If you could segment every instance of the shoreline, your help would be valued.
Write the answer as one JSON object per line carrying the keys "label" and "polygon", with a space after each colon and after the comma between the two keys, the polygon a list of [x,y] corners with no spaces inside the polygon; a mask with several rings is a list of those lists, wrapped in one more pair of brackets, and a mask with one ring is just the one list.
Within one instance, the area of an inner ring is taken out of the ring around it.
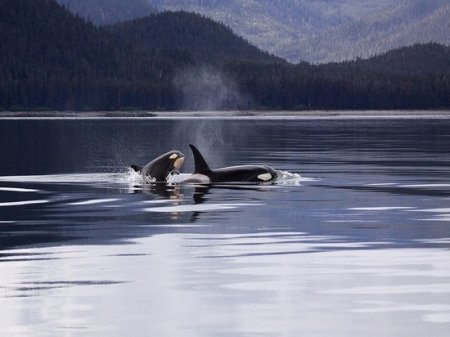
{"label": "shoreline", "polygon": [[141,111],[128,112],[120,111],[107,111],[87,112],[65,111],[43,112],[39,111],[17,112],[0,112],[0,120],[3,119],[118,119],[122,118],[127,119],[202,119],[387,119],[450,119],[450,110],[342,110],[322,110],[300,111],[253,111],[248,111]]}

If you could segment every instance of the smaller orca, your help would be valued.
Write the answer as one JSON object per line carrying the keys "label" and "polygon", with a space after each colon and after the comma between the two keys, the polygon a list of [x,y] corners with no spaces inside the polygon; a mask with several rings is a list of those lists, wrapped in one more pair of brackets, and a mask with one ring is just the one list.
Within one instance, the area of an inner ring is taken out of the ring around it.
{"label": "smaller orca", "polygon": [[215,169],[210,169],[202,155],[194,145],[189,144],[190,147],[194,156],[195,166],[195,172],[185,181],[190,182],[194,182],[202,184],[219,183],[246,182],[258,183],[271,182],[277,178],[277,171],[272,168],[272,167],[264,165],[244,165],[227,167]]}
{"label": "smaller orca", "polygon": [[171,174],[178,173],[184,162],[184,154],[178,151],[173,150],[162,155],[153,160],[147,164],[143,167],[136,165],[131,165],[131,168],[135,171],[141,174],[143,178],[148,178],[152,179],[157,182],[162,182],[167,181],[167,177]]}

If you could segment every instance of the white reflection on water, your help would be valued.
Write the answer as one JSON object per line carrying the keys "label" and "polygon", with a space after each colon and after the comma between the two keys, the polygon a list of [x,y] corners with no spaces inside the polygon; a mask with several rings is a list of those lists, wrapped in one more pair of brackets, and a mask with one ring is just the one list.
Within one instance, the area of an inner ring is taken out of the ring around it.
{"label": "white reflection on water", "polygon": [[[447,336],[450,329],[449,220],[449,129],[447,121],[346,121],[236,122],[212,121],[203,128],[205,137],[211,137],[211,130],[221,129],[227,142],[223,142],[217,164],[260,162],[295,173],[271,186],[216,186],[207,190],[184,185],[146,186],[138,175],[125,172],[127,163],[140,162],[168,147],[186,149],[188,139],[198,139],[198,122],[149,120],[137,123],[107,122],[26,122],[2,123],[3,146],[0,185],[1,202],[50,201],[41,205],[0,207],[0,244],[0,332],[6,336],[193,336],[197,337],[300,336]],[[174,131],[187,130],[175,138]],[[159,208],[162,212],[142,211]]]}
{"label": "white reflection on water", "polygon": [[380,211],[399,210],[408,210],[413,208],[411,207],[396,207],[387,206],[383,207],[363,207],[353,208],[349,208],[349,210],[360,211]]}
{"label": "white reflection on water", "polygon": [[450,208],[433,208],[431,209],[422,209],[414,210],[414,211],[427,213],[431,213],[433,217],[421,218],[418,220],[425,221],[441,221],[445,222],[450,221]]}
{"label": "white reflection on water", "polygon": [[262,204],[250,203],[236,203],[232,204],[207,204],[185,205],[180,205],[161,207],[157,207],[145,208],[144,211],[149,212],[165,213],[176,212],[198,212],[207,211],[224,210],[228,210],[235,209],[241,207],[256,206]]}
{"label": "white reflection on water", "polygon": [[[409,212],[426,213],[431,213],[433,217],[421,218],[417,218],[414,220],[423,221],[441,221],[446,222],[450,221],[450,208],[439,208],[423,209],[411,207],[406,207],[384,206],[379,207],[356,207],[348,208],[348,210],[355,211],[371,212],[371,213],[375,212],[377,213],[389,211],[396,211],[394,210],[401,211]],[[330,221],[334,223],[334,220]]]}
{"label": "white reflection on water", "polygon": [[9,182],[32,183],[52,183],[56,184],[61,183],[61,184],[68,183],[79,183],[83,184],[92,183],[106,183],[110,184],[115,183],[125,183],[129,182],[134,177],[127,172],[123,173],[80,173],[64,174],[42,175],[13,176],[1,176],[0,181]]}
{"label": "white reflection on water", "polygon": [[104,203],[108,203],[116,201],[118,201],[121,199],[114,198],[110,198],[108,199],[95,199],[83,201],[77,202],[68,203],[68,205],[78,206],[83,205],[91,205]]}
{"label": "white reflection on water", "polygon": [[120,336],[132,333],[137,336],[310,336],[349,336],[353,335],[376,336],[447,336],[450,326],[450,251],[437,248],[392,249],[379,242],[375,250],[372,243],[346,242],[337,237],[324,237],[292,232],[237,235],[165,234],[137,240],[128,245],[94,246],[73,246],[5,251],[0,264],[2,279],[0,310],[2,332],[9,336]]}
{"label": "white reflection on water", "polygon": [[38,192],[39,190],[34,189],[20,188],[4,187],[0,187],[0,191],[11,192],[22,192],[27,193],[34,192]]}
{"label": "white reflection on water", "polygon": [[10,207],[19,206],[30,205],[48,203],[49,201],[50,200],[46,200],[40,199],[42,200],[29,200],[10,202],[2,202],[0,203],[0,207]]}

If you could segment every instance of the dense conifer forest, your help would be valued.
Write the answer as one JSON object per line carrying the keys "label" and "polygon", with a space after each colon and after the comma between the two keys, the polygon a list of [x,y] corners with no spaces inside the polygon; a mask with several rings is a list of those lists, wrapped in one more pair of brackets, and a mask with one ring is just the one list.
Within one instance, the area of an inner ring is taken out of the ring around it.
{"label": "dense conifer forest", "polygon": [[[252,44],[294,63],[305,61],[316,63],[340,62],[357,58],[366,58],[405,46],[433,41],[445,45],[450,45],[450,1],[445,0],[276,0],[145,0],[159,10],[181,10],[199,13],[230,26],[235,33],[248,39]],[[103,0],[70,0],[75,2],[98,1]]]}
{"label": "dense conifer forest", "polygon": [[[151,15],[145,18],[100,28],[72,14],[53,0],[0,0],[0,110],[140,110],[225,109],[432,109],[450,108],[450,48],[432,43],[402,48],[370,59],[316,66],[307,63],[291,64],[258,49],[234,34],[228,27],[196,14],[181,12],[169,12]],[[203,101],[216,102],[202,105]]]}

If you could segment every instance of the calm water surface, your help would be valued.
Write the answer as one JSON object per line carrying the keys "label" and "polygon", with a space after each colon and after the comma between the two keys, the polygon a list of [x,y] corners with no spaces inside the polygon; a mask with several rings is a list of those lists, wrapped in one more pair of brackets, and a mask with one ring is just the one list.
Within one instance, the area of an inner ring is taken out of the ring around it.
{"label": "calm water surface", "polygon": [[[6,336],[288,336],[448,336],[450,323],[450,119],[354,119],[281,120],[277,119],[151,119],[22,120],[0,120],[0,331]],[[188,143],[196,144],[213,167],[250,163],[265,163],[285,172],[273,185],[225,185],[208,188],[184,184],[156,185],[143,184],[126,169],[130,163],[144,164],[163,152],[179,148],[186,156],[184,173],[192,172],[193,163]]]}

